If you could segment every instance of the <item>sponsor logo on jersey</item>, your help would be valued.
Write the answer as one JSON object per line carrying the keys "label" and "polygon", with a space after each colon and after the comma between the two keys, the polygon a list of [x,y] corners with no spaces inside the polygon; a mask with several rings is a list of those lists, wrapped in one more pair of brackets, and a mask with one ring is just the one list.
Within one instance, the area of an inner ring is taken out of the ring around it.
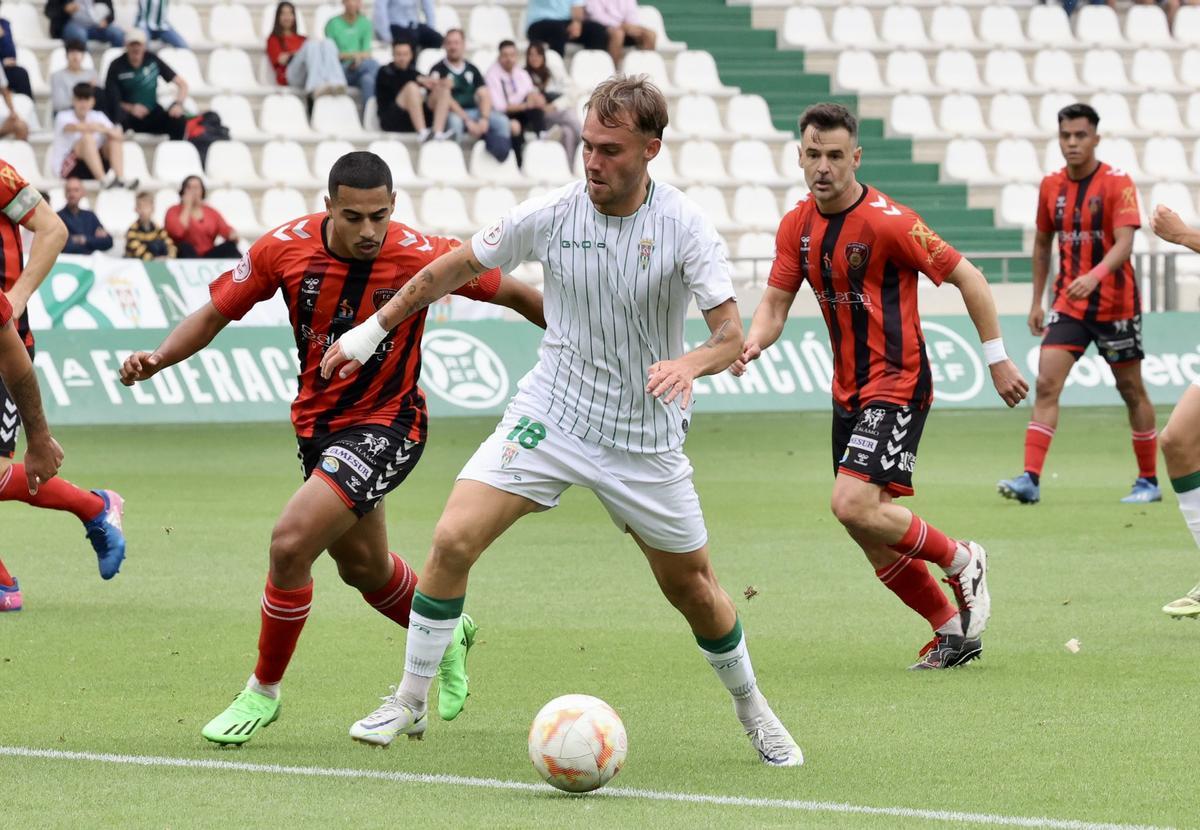
{"label": "sponsor logo on jersey", "polygon": [[308,295],[315,295],[319,293],[321,282],[321,278],[317,276],[307,276],[302,279],[300,289],[301,293]]}
{"label": "sponsor logo on jersey", "polygon": [[861,306],[868,309],[872,307],[871,297],[865,293],[849,291],[841,291],[823,290],[821,291],[814,291],[817,301],[823,304]]}
{"label": "sponsor logo on jersey", "polygon": [[854,463],[859,466],[868,466],[870,455],[862,452],[855,453]]}
{"label": "sponsor logo on jersey", "polygon": [[606,249],[606,243],[602,241],[600,242],[593,242],[589,240],[584,240],[580,241],[574,240],[565,240],[560,240],[560,247],[564,249],[575,248],[589,250],[593,248],[602,249]]}
{"label": "sponsor logo on jersey", "polygon": [[340,464],[337,459],[329,457],[323,457],[321,464],[321,469],[331,474],[335,474],[340,468]]}
{"label": "sponsor logo on jersey", "polygon": [[1082,242],[1089,239],[1096,241],[1103,241],[1104,237],[1104,231],[1100,229],[1088,231],[1080,230],[1060,231],[1060,240],[1065,243],[1071,243]]}
{"label": "sponsor logo on jersey", "polygon": [[355,315],[355,310],[351,305],[348,299],[342,298],[338,305],[335,317],[338,319],[352,319]]}
{"label": "sponsor logo on jersey", "polygon": [[356,473],[365,479],[371,477],[372,470],[369,464],[360,457],[343,446],[335,445],[325,450],[322,456],[335,458],[345,463]]}
{"label": "sponsor logo on jersey", "polygon": [[1133,186],[1123,188],[1121,196],[1122,202],[1122,209],[1134,210],[1138,209],[1137,196]]}
{"label": "sponsor logo on jersey", "polygon": [[234,283],[241,283],[246,281],[251,275],[252,269],[250,253],[247,251],[238,262],[233,270],[232,279]]}
{"label": "sponsor logo on jersey", "polygon": [[886,413],[885,410],[877,408],[869,408],[864,410],[856,427],[860,431],[876,434]]}
{"label": "sponsor logo on jersey", "polygon": [[850,451],[848,446],[844,451],[838,463],[843,464],[848,460]]}
{"label": "sponsor logo on jersey", "polygon": [[865,267],[869,259],[870,253],[870,246],[864,243],[856,242],[850,242],[845,247],[845,256],[849,267],[853,270],[859,270]]}
{"label": "sponsor logo on jersey", "polygon": [[384,436],[365,435],[362,439],[355,444],[355,448],[363,452],[373,461],[390,446],[390,440]]}
{"label": "sponsor logo on jersey", "polygon": [[899,460],[899,469],[905,472],[912,473],[914,470],[916,459],[916,454],[908,451],[901,453]]}
{"label": "sponsor logo on jersey", "polygon": [[849,440],[849,446],[864,450],[872,453],[877,447],[877,440],[858,435],[852,435]]}

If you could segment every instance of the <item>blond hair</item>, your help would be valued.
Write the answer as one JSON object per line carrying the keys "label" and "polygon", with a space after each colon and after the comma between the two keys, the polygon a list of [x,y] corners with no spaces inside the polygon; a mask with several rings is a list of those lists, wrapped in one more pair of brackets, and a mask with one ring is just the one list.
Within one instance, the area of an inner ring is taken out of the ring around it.
{"label": "blond hair", "polygon": [[631,76],[617,74],[599,84],[593,91],[586,105],[586,110],[594,110],[599,121],[606,127],[616,127],[627,123],[635,131],[661,139],[668,120],[667,102],[662,92],[643,74]]}

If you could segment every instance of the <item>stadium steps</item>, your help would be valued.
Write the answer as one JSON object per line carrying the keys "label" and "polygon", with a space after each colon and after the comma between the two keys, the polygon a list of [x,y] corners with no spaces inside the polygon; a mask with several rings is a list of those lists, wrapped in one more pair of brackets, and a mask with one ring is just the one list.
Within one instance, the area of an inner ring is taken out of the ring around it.
{"label": "stadium steps", "polygon": [[[857,113],[858,96],[833,93],[828,74],[806,72],[804,52],[777,49],[777,32],[752,28],[750,6],[728,6],[724,0],[654,0],[672,40],[686,41],[690,48],[710,51],[716,62],[722,82],[762,96],[768,103],[775,127],[795,133],[799,116],[808,105],[823,101],[838,101]],[[886,137],[882,119],[863,119],[860,125],[860,137],[865,156],[860,178],[921,213],[927,222],[962,251],[1020,251],[1023,247],[1022,231],[996,228],[992,209],[968,208],[965,186],[939,183],[939,165],[914,162],[912,142],[908,139]],[[1009,280],[1030,280],[1031,274],[1027,258],[1010,263]],[[999,279],[1001,269],[997,263],[981,262],[986,273]]]}

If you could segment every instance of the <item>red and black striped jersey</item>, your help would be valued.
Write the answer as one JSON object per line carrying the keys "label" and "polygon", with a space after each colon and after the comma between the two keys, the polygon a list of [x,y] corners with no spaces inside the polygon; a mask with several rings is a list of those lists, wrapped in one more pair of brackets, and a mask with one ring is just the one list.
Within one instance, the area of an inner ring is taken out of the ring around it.
{"label": "red and black striped jersey", "polygon": [[[318,366],[326,350],[338,337],[373,314],[426,265],[460,244],[457,240],[425,235],[398,222],[391,222],[379,255],[373,260],[342,259],[332,252],[326,242],[327,214],[318,213],[289,222],[259,239],[233,269],[219,276],[209,287],[214,307],[227,318],[241,319],[255,303],[271,298],[280,288],[289,309],[300,365],[297,396],[292,405],[292,420],[298,436],[308,439],[356,425],[381,424],[407,434],[410,440],[424,441],[428,419],[423,394],[417,386],[421,367],[420,348],[426,314],[425,309],[410,316],[393,329],[367,363],[349,378],[321,379]],[[454,292],[479,301],[493,299],[500,285],[500,272],[491,270]]]}
{"label": "red and black striped jersey", "polygon": [[[40,194],[6,161],[0,159],[0,209],[5,217],[0,222],[0,290],[10,291],[21,274],[24,266],[20,227],[31,215],[41,200]],[[23,313],[17,322],[17,330],[28,348],[35,343],[28,324],[27,314]]]}
{"label": "red and black striped jersey", "polygon": [[1098,288],[1085,298],[1074,300],[1067,297],[1066,290],[1074,280],[1100,264],[1105,254],[1115,243],[1114,229],[1123,226],[1138,228],[1141,224],[1136,187],[1127,174],[1101,162],[1093,173],[1077,181],[1070,179],[1065,168],[1046,176],[1041,183],[1037,216],[1038,231],[1058,234],[1060,261],[1059,273],[1054,283],[1054,310],[1079,319],[1105,322],[1132,318],[1141,311],[1140,293],[1132,264],[1129,260],[1101,282]]}
{"label": "red and black striped jersey", "polygon": [[793,293],[806,281],[812,286],[828,328],[834,359],[833,399],[841,409],[856,410],[874,401],[924,407],[932,401],[932,378],[918,312],[918,271],[939,285],[963,257],[929,228],[913,210],[894,202],[879,191],[864,185],[862,195],[850,208],[836,214],[822,214],[809,196],[802,200],[782,219],[777,235],[775,259],[768,285]]}
{"label": "red and black striped jersey", "polygon": [[0,292],[0,328],[6,326],[11,318],[13,310],[11,305],[4,293]]}

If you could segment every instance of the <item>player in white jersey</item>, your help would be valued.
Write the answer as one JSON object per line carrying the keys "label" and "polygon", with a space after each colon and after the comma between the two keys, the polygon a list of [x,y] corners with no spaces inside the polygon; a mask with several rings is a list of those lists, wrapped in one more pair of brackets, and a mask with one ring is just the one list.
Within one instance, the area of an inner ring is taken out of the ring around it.
{"label": "player in white jersey", "polygon": [[[396,323],[492,267],[507,271],[528,260],[543,265],[547,329],[538,364],[522,381],[500,424],[463,468],[439,521],[413,604],[403,680],[383,706],[351,727],[354,739],[387,746],[397,735],[423,735],[428,688],[462,610],[470,568],[487,547],[521,516],[554,507],[572,484],[592,489],[620,529],[629,533],[643,551],[664,595],[686,618],[703,653],[733,697],[734,710],[764,763],[791,767],[804,761],[800,750],[759,691],[737,613],[710,567],[705,526],[688,459],[681,450],[690,417],[692,380],[725,370],[741,354],[742,330],[729,267],[716,231],[696,206],[674,188],[650,181],[647,166],[659,151],[668,112],[663,94],[643,77],[616,76],[597,87],[589,101],[582,134],[586,180],[520,204],[462,248],[431,263],[373,317],[335,342],[321,363],[324,376],[355,371]],[[713,335],[699,348],[685,354],[683,338],[687,306],[694,297]]]}

